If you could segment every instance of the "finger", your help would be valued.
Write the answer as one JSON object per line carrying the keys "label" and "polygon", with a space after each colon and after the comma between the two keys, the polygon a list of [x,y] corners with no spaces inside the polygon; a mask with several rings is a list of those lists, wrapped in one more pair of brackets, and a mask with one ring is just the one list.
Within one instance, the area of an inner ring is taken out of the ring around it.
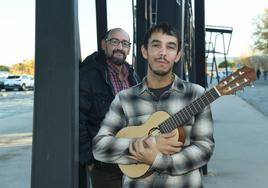
{"label": "finger", "polygon": [[140,152],[145,149],[144,143],[147,143],[145,142],[147,137],[148,136],[144,137],[141,137],[138,142],[138,147]]}
{"label": "finger", "polygon": [[170,142],[166,142],[172,147],[182,147],[183,145],[183,143],[182,142],[174,141],[168,141]]}
{"label": "finger", "polygon": [[178,152],[183,148],[181,147],[171,147],[170,150],[170,152]]}
{"label": "finger", "polygon": [[135,153],[133,146],[134,143],[131,143],[129,146],[129,152],[132,156],[134,152]]}
{"label": "finger", "polygon": [[138,161],[137,157],[133,156],[128,156],[128,158]]}
{"label": "finger", "polygon": [[155,145],[150,139],[146,139],[145,141],[146,145],[150,148],[154,147]]}
{"label": "finger", "polygon": [[162,136],[164,138],[168,138],[172,137],[176,135],[176,132],[172,131],[172,132],[159,135]]}
{"label": "finger", "polygon": [[138,145],[140,139],[138,139],[134,141],[133,148],[135,151],[136,153],[139,149],[139,145],[138,147],[139,143]]}
{"label": "finger", "polygon": [[174,154],[179,152],[183,149],[180,147],[178,148],[172,148],[170,152],[170,154]]}
{"label": "finger", "polygon": [[174,148],[169,148],[164,151],[163,154],[170,155],[180,152],[182,149],[181,147],[172,147]]}

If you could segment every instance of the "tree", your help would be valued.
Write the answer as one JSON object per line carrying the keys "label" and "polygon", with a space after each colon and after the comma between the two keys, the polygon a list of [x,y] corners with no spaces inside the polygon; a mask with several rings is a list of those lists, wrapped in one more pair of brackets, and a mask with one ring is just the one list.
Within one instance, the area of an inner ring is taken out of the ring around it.
{"label": "tree", "polygon": [[[232,69],[236,67],[236,63],[232,61],[227,61],[227,67],[230,67]],[[220,68],[225,68],[225,61],[223,61],[217,66]]]}
{"label": "tree", "polygon": [[256,22],[256,29],[254,33],[253,34],[254,40],[255,38],[254,44],[254,48],[259,51],[263,53],[264,54],[268,54],[268,7],[266,10],[265,8],[265,13],[258,18]]}
{"label": "tree", "polygon": [[10,69],[10,73],[13,74],[28,74],[33,75],[34,73],[34,60],[32,59],[24,59],[22,63],[18,63],[11,66]]}
{"label": "tree", "polygon": [[0,65],[0,71],[5,71],[9,72],[9,67],[8,66]]}

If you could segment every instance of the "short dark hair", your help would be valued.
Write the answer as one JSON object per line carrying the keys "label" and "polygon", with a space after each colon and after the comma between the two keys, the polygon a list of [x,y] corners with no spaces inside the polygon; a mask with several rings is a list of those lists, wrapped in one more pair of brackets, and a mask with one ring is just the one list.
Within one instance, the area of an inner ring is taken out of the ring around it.
{"label": "short dark hair", "polygon": [[144,37],[143,44],[143,45],[147,50],[148,46],[149,39],[153,33],[158,32],[162,32],[164,34],[170,35],[176,37],[178,42],[178,52],[180,51],[181,47],[181,40],[179,32],[172,26],[167,23],[162,23],[155,25],[149,29],[146,33]]}

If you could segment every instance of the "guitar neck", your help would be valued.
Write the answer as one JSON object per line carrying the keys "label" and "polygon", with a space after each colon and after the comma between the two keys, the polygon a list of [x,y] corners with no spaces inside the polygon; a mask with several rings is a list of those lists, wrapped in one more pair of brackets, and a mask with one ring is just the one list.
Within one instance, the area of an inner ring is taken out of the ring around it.
{"label": "guitar neck", "polygon": [[159,129],[161,133],[167,133],[173,131],[173,130],[189,121],[193,116],[201,111],[207,106],[221,96],[217,91],[217,90],[215,87],[206,92],[200,97],[195,100],[190,104],[185,107],[175,114],[170,117],[164,121],[159,125]]}

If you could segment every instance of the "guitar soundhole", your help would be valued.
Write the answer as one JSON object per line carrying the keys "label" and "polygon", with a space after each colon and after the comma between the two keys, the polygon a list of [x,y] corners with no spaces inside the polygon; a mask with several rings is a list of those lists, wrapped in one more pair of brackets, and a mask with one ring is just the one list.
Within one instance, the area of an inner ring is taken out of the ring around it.
{"label": "guitar soundhole", "polygon": [[148,134],[150,136],[156,136],[160,134],[161,133],[159,129],[160,128],[155,127],[151,129]]}

